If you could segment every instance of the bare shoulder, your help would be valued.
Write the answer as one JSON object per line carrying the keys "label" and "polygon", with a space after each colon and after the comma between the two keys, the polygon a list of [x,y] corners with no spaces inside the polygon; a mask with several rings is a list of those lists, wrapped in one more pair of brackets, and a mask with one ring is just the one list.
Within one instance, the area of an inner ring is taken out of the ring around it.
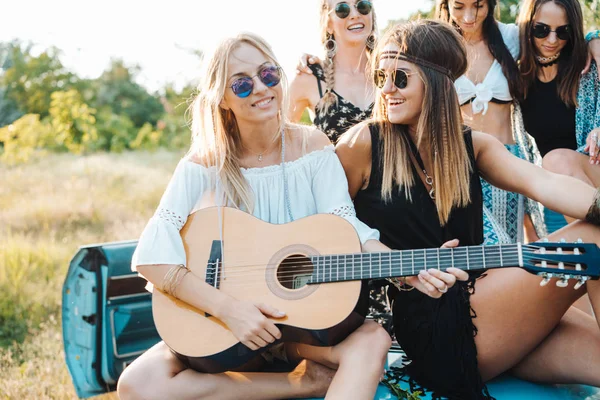
{"label": "bare shoulder", "polygon": [[320,130],[313,126],[298,124],[291,124],[289,130],[292,141],[298,148],[303,147],[306,154],[317,150],[321,150],[327,146],[332,145],[330,139]]}
{"label": "bare shoulder", "polygon": [[357,152],[370,151],[371,149],[371,136],[369,126],[369,121],[364,121],[354,126],[344,133],[339,139],[336,146],[336,152],[343,151]]}

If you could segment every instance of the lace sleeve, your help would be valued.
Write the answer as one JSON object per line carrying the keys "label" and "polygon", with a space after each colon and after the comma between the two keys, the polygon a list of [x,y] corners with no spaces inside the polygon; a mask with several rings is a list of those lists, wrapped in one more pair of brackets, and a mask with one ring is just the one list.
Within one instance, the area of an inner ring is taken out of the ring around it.
{"label": "lace sleeve", "polygon": [[327,213],[337,215],[342,217],[349,221],[354,227],[362,243],[372,239],[379,240],[379,233],[376,229],[371,229],[357,218],[354,206],[348,192],[348,183],[342,166],[332,147],[330,151],[326,151],[313,172],[313,191],[318,213]]}
{"label": "lace sleeve", "polygon": [[159,206],[141,234],[132,259],[132,269],[136,271],[137,265],[150,265],[163,264],[186,265],[186,259],[185,250],[179,232],[186,222],[189,215],[203,191],[207,178],[205,174],[206,169],[183,159],[178,165],[161,199]]}

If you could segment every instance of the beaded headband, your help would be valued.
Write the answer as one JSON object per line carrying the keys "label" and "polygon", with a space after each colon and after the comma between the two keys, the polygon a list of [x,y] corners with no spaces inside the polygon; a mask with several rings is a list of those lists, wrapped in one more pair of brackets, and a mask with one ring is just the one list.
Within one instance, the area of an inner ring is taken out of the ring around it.
{"label": "beaded headband", "polygon": [[447,76],[453,81],[453,77],[450,70],[447,69],[436,64],[423,59],[395,51],[385,51],[381,53],[379,60],[386,59],[398,59],[403,60],[417,64],[421,66],[429,68],[441,73]]}

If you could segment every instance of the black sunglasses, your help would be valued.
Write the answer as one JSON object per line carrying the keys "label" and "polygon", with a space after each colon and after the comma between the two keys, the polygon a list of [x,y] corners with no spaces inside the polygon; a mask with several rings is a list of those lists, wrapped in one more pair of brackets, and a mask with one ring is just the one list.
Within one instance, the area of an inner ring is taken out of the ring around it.
{"label": "black sunglasses", "polygon": [[[408,77],[414,73],[409,73],[402,69],[397,69],[392,72],[392,79],[395,86],[399,89],[406,89],[408,82]],[[386,73],[383,69],[379,69],[374,71],[374,84],[380,89],[384,87],[386,80]]]}
{"label": "black sunglasses", "polygon": [[281,70],[279,66],[268,65],[260,68],[257,74],[251,77],[247,76],[241,77],[237,79],[229,86],[235,95],[241,98],[246,98],[251,94],[254,88],[254,77],[258,77],[263,84],[268,87],[273,87],[280,83],[281,79]]}
{"label": "black sunglasses", "polygon": [[559,27],[555,30],[551,30],[550,26],[542,23],[536,23],[532,28],[532,35],[539,39],[543,39],[549,36],[551,32],[555,32],[557,37],[562,40],[568,40],[571,35],[571,29],[570,25],[564,25]]}
{"label": "black sunglasses", "polygon": [[[350,14],[351,10],[351,7],[348,3],[342,2],[336,5],[334,10],[336,15],[341,19],[347,18]],[[372,9],[372,3],[366,0],[362,0],[357,2],[354,6],[360,14],[364,15],[368,15]]]}

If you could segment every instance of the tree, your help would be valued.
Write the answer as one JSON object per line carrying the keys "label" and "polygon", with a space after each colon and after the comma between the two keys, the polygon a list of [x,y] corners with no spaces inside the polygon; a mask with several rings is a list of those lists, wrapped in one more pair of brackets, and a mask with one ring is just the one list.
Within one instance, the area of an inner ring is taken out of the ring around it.
{"label": "tree", "polygon": [[142,127],[146,122],[155,125],[164,112],[164,109],[158,97],[150,94],[142,86],[135,82],[135,79],[140,70],[139,66],[127,67],[122,60],[112,60],[110,67],[97,79],[96,84],[97,90],[95,102],[91,103],[95,108],[100,109],[106,107],[110,108],[114,114],[121,115],[126,115],[134,124],[138,128]]}
{"label": "tree", "polygon": [[[24,44],[18,41],[7,43],[0,43],[0,57],[2,69],[0,76],[0,86],[5,92],[5,97],[12,102],[21,113],[30,114],[38,114],[41,118],[48,117],[52,93],[61,90],[69,90],[78,78],[64,68],[59,58],[60,51],[53,46],[36,56],[32,54],[33,44]],[[4,117],[4,122],[10,118]]]}
{"label": "tree", "polygon": [[98,139],[97,132],[95,125],[95,111],[82,101],[80,94],[74,90],[70,90],[65,92],[59,91],[53,93],[50,111],[50,123],[55,136],[58,149],[63,149],[78,154],[94,149],[95,143]]}

